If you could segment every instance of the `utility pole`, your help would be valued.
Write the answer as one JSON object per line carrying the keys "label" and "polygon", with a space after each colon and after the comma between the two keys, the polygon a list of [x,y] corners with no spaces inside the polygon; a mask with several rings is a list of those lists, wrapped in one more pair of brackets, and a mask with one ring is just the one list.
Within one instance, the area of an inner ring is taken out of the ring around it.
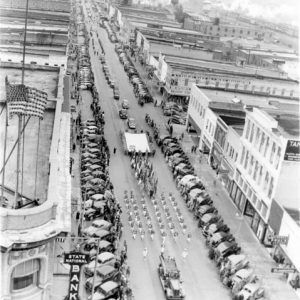
{"label": "utility pole", "polygon": [[7,100],[4,105],[6,111],[5,122],[5,130],[4,143],[3,160],[3,166],[2,181],[1,198],[2,201],[3,199],[4,188],[5,172],[5,162],[6,154],[7,142],[7,138],[8,120],[8,109]]}
{"label": "utility pole", "polygon": [[92,291],[91,296],[91,300],[93,300],[94,296],[94,289],[95,283],[96,273],[97,265],[98,257],[100,246],[100,238],[98,238],[97,249],[95,260],[94,271],[93,278]]}
{"label": "utility pole", "polygon": [[[18,138],[17,157],[16,177],[16,180],[15,200],[12,206],[14,208],[16,207],[18,199],[19,182],[20,164],[20,160],[21,140],[22,120],[23,116],[19,114],[18,117]],[[24,36],[23,47],[23,52],[22,71],[22,79],[21,83],[24,84],[25,63],[26,45],[27,28],[28,18],[28,12],[29,0],[26,0],[25,22]]]}

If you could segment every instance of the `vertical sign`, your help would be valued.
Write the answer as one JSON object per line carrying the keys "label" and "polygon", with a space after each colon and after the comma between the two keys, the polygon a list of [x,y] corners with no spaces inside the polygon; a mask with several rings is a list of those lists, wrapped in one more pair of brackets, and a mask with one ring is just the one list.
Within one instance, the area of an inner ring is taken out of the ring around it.
{"label": "vertical sign", "polygon": [[65,253],[64,259],[64,263],[69,264],[70,264],[70,283],[69,287],[68,300],[79,300],[79,293],[80,273],[81,267],[83,264],[87,264],[88,262],[89,255],[75,252],[73,253]]}
{"label": "vertical sign", "polygon": [[284,157],[284,160],[291,161],[300,161],[300,141],[294,140],[288,140]]}

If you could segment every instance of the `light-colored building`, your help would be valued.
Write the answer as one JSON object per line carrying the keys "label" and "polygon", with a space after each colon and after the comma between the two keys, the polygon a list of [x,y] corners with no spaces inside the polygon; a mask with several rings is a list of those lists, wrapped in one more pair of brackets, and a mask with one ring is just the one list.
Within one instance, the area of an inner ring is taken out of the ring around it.
{"label": "light-colored building", "polygon": [[299,187],[300,177],[300,166],[299,115],[285,114],[278,112],[277,115],[272,116],[262,109],[254,108],[250,110],[246,110],[246,122],[241,140],[242,145],[236,166],[234,182],[231,189],[230,194],[233,200],[240,210],[247,218],[251,227],[259,239],[263,241],[265,237],[271,205],[274,199],[286,207],[293,208],[299,207],[300,191]]}
{"label": "light-colored building", "polygon": [[217,88],[235,92],[258,94],[267,96],[284,98],[297,100],[299,97],[299,90],[298,83],[294,80],[290,80],[285,78],[281,78],[281,72],[260,68],[244,67],[229,63],[188,58],[161,54],[159,57],[158,69],[155,73],[159,82],[164,83],[163,92],[166,98],[177,97],[186,98],[190,96],[191,88],[194,83],[200,85],[212,88]]}

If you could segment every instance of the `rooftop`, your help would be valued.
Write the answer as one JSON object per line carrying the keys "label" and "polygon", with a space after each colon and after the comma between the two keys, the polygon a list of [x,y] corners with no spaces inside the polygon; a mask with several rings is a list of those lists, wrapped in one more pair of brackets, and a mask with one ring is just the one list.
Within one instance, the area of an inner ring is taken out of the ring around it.
{"label": "rooftop", "polygon": [[284,116],[297,116],[297,111],[299,113],[300,105],[294,101],[289,101],[285,99],[276,98],[259,95],[254,95],[250,93],[245,93],[229,92],[227,91],[197,86],[209,99],[214,107],[227,108],[231,110],[238,110],[241,106],[254,107],[258,107],[263,109],[270,114],[275,115],[282,116],[282,124],[284,124],[286,117]]}
{"label": "rooftop", "polygon": [[[265,56],[275,58],[294,60],[299,60],[299,56],[293,53],[280,52],[260,50],[251,50],[250,54],[252,55]],[[241,51],[245,53],[249,54],[249,51],[247,50],[243,50],[243,49],[239,51]]]}
{"label": "rooftop", "polygon": [[186,71],[186,70],[197,71],[200,69],[203,69],[207,71],[217,70],[223,73],[228,73],[232,75],[255,76],[260,75],[260,76],[276,78],[283,80],[280,76],[279,72],[275,72],[272,70],[261,68],[246,67],[238,66],[232,63],[226,63],[222,62],[193,59],[177,56],[165,55],[164,60],[170,65],[175,68],[179,68]]}
{"label": "rooftop", "polygon": [[299,115],[291,114],[280,113],[275,116],[273,116],[276,121],[278,122],[278,125],[282,131],[280,132],[286,136],[295,137],[299,138],[300,136],[300,122]]}

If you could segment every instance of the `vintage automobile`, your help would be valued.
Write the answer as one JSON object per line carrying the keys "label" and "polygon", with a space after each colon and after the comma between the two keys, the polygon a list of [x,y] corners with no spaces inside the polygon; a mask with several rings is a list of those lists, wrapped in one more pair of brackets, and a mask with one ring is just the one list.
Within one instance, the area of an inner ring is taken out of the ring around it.
{"label": "vintage automobile", "polygon": [[184,187],[190,182],[194,182],[196,183],[201,180],[197,177],[197,176],[189,174],[184,176],[183,176],[181,180],[178,183],[178,187],[180,190]]}
{"label": "vintage automobile", "polygon": [[243,289],[233,296],[233,300],[237,300],[241,299],[246,300],[257,300],[262,298],[263,296],[264,298],[264,290],[259,283],[247,283],[243,288]]}
{"label": "vintage automobile", "polygon": [[211,213],[207,213],[209,214],[205,214],[202,218],[201,217],[198,223],[198,227],[202,228],[207,225],[211,225],[210,224],[218,222],[220,219],[221,221],[221,216],[217,214]]}
{"label": "vintage automobile", "polygon": [[[105,282],[112,280],[115,280],[118,275],[118,270],[113,267],[113,266],[108,265],[104,265],[97,268],[96,269],[96,275],[94,287],[94,291],[96,291],[99,286]],[[93,281],[93,277],[91,277],[87,279],[85,285],[87,291],[91,293],[92,291]]]}
{"label": "vintage automobile", "polygon": [[178,176],[179,175],[183,176],[188,174],[192,174],[194,173],[194,169],[193,167],[188,165],[189,164],[181,163],[180,164],[176,166],[173,172],[174,177]]}
{"label": "vintage automobile", "polygon": [[239,270],[233,275],[232,276],[230,280],[230,285],[231,289],[234,285],[238,286],[238,289],[241,289],[245,284],[250,283],[255,280],[256,276],[254,274],[254,270],[251,268],[244,268]]}
{"label": "vintage automobile", "polygon": [[180,278],[180,271],[178,270],[175,258],[168,257],[166,258],[162,255],[160,255],[160,263],[158,268],[158,272],[161,283],[164,290],[165,294],[167,300],[180,300],[185,298],[184,292],[182,288],[182,282]]}
{"label": "vintage automobile", "polygon": [[208,204],[200,206],[198,210],[195,212],[195,216],[197,219],[202,218],[205,214],[212,213],[217,214],[218,212],[218,211],[213,205],[209,205]]}
{"label": "vintage automobile", "polygon": [[222,261],[220,268],[220,274],[221,278],[226,272],[228,275],[232,275],[241,269],[246,268],[249,266],[249,261],[244,254],[233,254],[231,255],[230,255]]}
{"label": "vintage automobile", "polygon": [[236,242],[230,242],[227,241],[220,243],[214,250],[215,255],[214,256],[216,260],[223,259],[227,257],[232,254],[239,254],[241,250],[241,249]]}
{"label": "vintage automobile", "polygon": [[[91,259],[92,258],[95,257],[97,253],[96,254],[97,251],[96,250],[98,246],[98,242],[93,238],[91,238],[81,244],[80,247],[80,251],[86,254],[89,254]],[[113,244],[105,240],[101,240],[99,243],[99,254],[103,252],[113,252],[114,249]]]}
{"label": "vintage automobile", "polygon": [[[108,281],[98,286],[97,290],[94,294],[93,296],[93,300],[106,300],[111,299],[118,300],[120,299],[119,294],[119,283],[118,283],[114,281]],[[91,294],[88,298],[88,300],[90,300],[92,299],[92,295]]]}
{"label": "vintage automobile", "polygon": [[[231,230],[230,229],[227,225],[222,222],[216,222],[218,223],[214,223],[208,226],[206,226],[202,229],[202,233],[204,237],[206,237],[208,241],[211,239],[214,234],[221,232],[227,233]],[[217,238],[217,236],[214,237]]]}
{"label": "vintage automobile", "polygon": [[120,94],[119,89],[115,86],[113,90],[114,98],[114,99],[119,100],[120,96]]}
{"label": "vintage automobile", "polygon": [[121,119],[127,119],[128,117],[128,113],[126,109],[122,109],[119,111],[119,115]]}
{"label": "vintage automobile", "polygon": [[211,205],[213,204],[213,200],[211,199],[209,194],[204,190],[203,190],[201,194],[198,194],[198,196],[196,198],[192,199],[188,202],[188,206],[189,204],[191,206],[193,211],[194,211],[194,214],[197,214],[198,209],[203,205],[207,205],[205,204]]}
{"label": "vintage automobile", "polygon": [[[109,252],[103,252],[97,255],[97,268],[99,266],[107,265],[114,266],[114,265],[118,260],[116,256],[113,253]],[[84,268],[84,273],[88,276],[92,276],[94,275],[95,263],[95,259],[96,257],[94,257]]]}
{"label": "vintage automobile", "polygon": [[135,129],[136,127],[135,119],[133,118],[128,118],[127,123],[129,128],[131,129]]}
{"label": "vintage automobile", "polygon": [[[209,247],[215,248],[221,243],[225,241],[231,242],[235,241],[235,239],[232,234],[230,234],[226,233],[222,231],[214,234],[208,239],[207,238],[207,243]],[[212,225],[214,225],[213,223]]]}
{"label": "vintage automobile", "polygon": [[84,216],[86,220],[93,220],[100,217],[103,217],[104,213],[104,207],[99,208],[95,208],[92,207],[88,208],[84,211]]}
{"label": "vintage automobile", "polygon": [[103,219],[99,219],[97,220],[96,220],[92,222],[92,226],[97,228],[100,229],[100,228],[103,229],[108,230],[111,228],[112,224],[109,222]]}

